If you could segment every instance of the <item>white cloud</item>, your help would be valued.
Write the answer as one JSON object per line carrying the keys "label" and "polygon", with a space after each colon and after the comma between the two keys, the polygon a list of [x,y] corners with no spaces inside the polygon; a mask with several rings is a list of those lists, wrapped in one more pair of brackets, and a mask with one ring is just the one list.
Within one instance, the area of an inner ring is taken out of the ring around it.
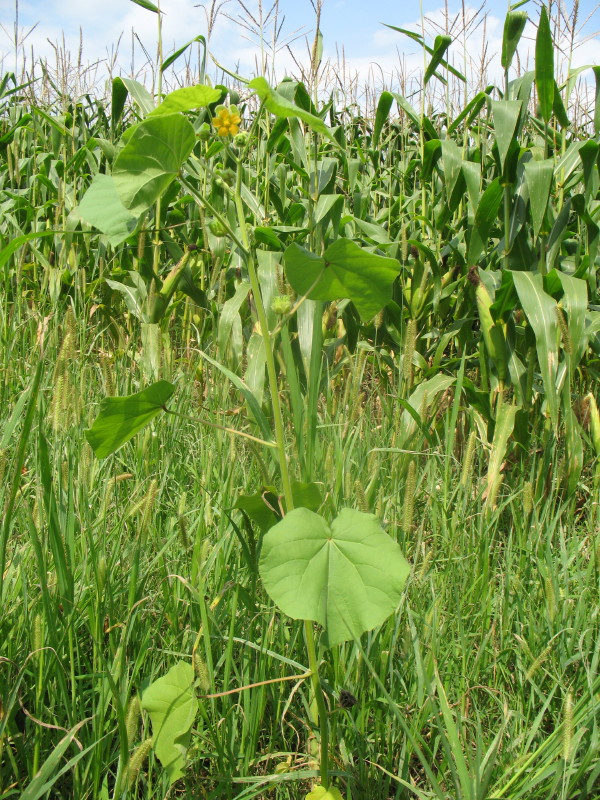
{"label": "white cloud", "polygon": [[[62,0],[38,5],[30,0],[22,0],[20,4],[22,31],[27,32],[29,25],[39,20],[39,24],[26,40],[22,53],[30,65],[32,48],[36,58],[47,58],[53,66],[57,53],[49,42],[62,42],[64,22],[64,40],[72,65],[77,63],[79,48],[79,28],[82,32],[84,63],[102,60],[103,66],[88,78],[98,80],[107,58],[119,42],[116,74],[129,74],[141,71],[139,77],[147,81],[152,77],[140,41],[153,60],[156,52],[156,15],[126,0],[104,0],[94,3],[83,0]],[[372,92],[387,88],[398,91],[413,81],[413,90],[418,84],[423,68],[423,54],[418,44],[399,32],[380,26],[366,31],[359,50],[345,49],[341,58],[342,44],[326,46],[336,38],[326,31],[323,64],[329,64],[329,70],[323,69],[325,87],[329,89],[341,82],[355,87],[353,94],[359,98],[361,84],[370,83]],[[489,81],[501,83],[503,75],[500,60],[503,20],[492,14],[483,17],[475,7],[466,6],[464,14],[448,17],[442,7],[427,15],[426,38],[431,44],[436,34],[448,31],[454,40],[448,52],[449,61],[461,72],[465,69],[465,41],[466,45],[466,71],[471,90]],[[211,49],[222,64],[247,76],[255,75],[261,51],[255,41],[247,41],[247,32],[221,13],[212,34]],[[165,55],[197,35],[206,33],[206,16],[196,0],[161,0],[166,13],[163,19],[163,39]],[[285,73],[298,76],[297,62],[304,66],[307,75],[310,61],[305,40],[299,40],[291,45],[295,60],[287,48],[281,46],[292,32],[286,29],[275,60],[277,76],[281,78]],[[13,68],[14,56],[9,37],[12,33],[13,9],[0,10],[0,22],[5,26],[6,34],[0,33],[0,71]],[[600,41],[597,37],[575,48],[572,67],[598,62]],[[535,26],[529,22],[519,48],[520,68],[532,68],[535,36]],[[421,21],[412,20],[398,25],[421,34]],[[235,18],[241,9],[232,2],[223,9]],[[193,49],[187,52],[193,66],[197,65],[197,52]],[[441,85],[435,80],[430,83],[433,91],[441,92]],[[248,0],[251,12],[256,13],[255,0]],[[175,66],[180,69],[186,65],[183,57]],[[344,7],[342,0],[337,0],[336,6]],[[351,14],[347,5],[342,11]]]}

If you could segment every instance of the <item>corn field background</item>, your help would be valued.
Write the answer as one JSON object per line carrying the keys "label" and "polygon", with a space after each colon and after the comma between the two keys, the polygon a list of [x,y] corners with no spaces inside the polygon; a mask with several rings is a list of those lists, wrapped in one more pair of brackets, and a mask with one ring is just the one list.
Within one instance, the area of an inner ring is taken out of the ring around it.
{"label": "corn field background", "polygon": [[[240,18],[264,46],[252,77],[211,58],[211,23],[234,7],[207,6],[207,31],[173,52],[162,52],[160,9],[148,0],[133,0],[157,19],[157,54],[122,75],[114,62],[95,69],[57,45],[55,62],[34,59],[15,33],[19,71],[3,62],[0,87],[0,798],[268,798],[492,800],[600,800],[600,396],[600,65],[572,66],[579,10],[559,5],[508,8],[497,77],[488,71],[490,53],[450,60],[450,46],[486,22],[484,14],[424,22],[421,32],[394,29],[423,51],[422,72],[359,76],[324,58],[318,33],[287,76],[277,76],[277,5]],[[411,568],[391,614],[336,639],[320,617],[283,612],[269,576],[271,537],[304,508],[334,526],[345,508],[371,515]],[[525,54],[523,32],[532,24],[535,40]],[[111,409],[121,417],[101,429]]]}

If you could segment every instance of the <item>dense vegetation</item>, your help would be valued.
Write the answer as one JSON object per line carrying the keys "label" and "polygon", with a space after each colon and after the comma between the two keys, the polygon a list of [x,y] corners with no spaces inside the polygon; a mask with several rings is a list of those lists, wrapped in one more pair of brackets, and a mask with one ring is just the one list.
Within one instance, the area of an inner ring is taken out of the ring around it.
{"label": "dense vegetation", "polygon": [[[400,94],[382,92],[371,120],[288,79],[273,89],[262,77],[232,89],[202,84],[154,96],[133,79],[114,78],[109,104],[91,95],[36,103],[12,73],[0,81],[0,503],[0,798],[298,798],[448,798],[464,800],[600,798],[600,540],[598,530],[600,423],[595,386],[599,373],[600,67],[589,72],[596,80],[595,106],[573,123],[570,101],[578,73],[557,84],[547,10],[541,9],[533,71],[514,77],[512,62],[527,16],[513,9],[506,18],[502,53],[505,81],[466,98],[461,111],[452,114],[450,101],[416,107]],[[293,564],[306,565],[305,541],[344,542],[341,519],[364,547],[363,528],[376,545],[367,557],[377,577],[333,573],[304,592]],[[423,87],[465,77],[446,61],[450,38],[440,34],[428,49]],[[324,617],[313,596],[326,596]],[[387,590],[392,607],[374,595]],[[318,71],[318,36],[311,69]],[[277,536],[289,549],[277,556]]]}

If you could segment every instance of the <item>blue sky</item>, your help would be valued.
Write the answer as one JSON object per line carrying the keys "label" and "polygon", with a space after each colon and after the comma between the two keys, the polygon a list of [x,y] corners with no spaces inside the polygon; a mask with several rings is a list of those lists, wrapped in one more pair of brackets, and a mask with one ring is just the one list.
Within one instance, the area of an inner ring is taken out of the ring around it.
{"label": "blue sky", "polygon": [[[31,45],[36,56],[54,57],[49,40],[55,42],[64,34],[67,47],[75,57],[79,46],[79,27],[83,33],[83,60],[104,59],[116,44],[122,33],[117,65],[125,75],[130,73],[133,29],[151,54],[155,48],[155,15],[126,0],[19,0],[19,20],[21,37],[37,23],[23,45],[29,61]],[[324,56],[334,64],[343,46],[348,70],[363,78],[376,73],[384,83],[393,83],[399,73],[420,69],[422,56],[417,47],[406,38],[385,28],[381,22],[416,29],[419,22],[419,4],[384,0],[324,0],[321,28],[324,36]],[[224,14],[234,19],[243,12],[236,0],[230,0],[223,7],[215,28],[212,43],[214,52],[223,63],[248,75],[255,74],[256,44],[246,41],[242,28]],[[205,15],[197,0],[163,0],[166,53],[196,35],[206,33]],[[481,24],[466,42],[474,76],[481,64],[483,47],[493,73],[496,68],[506,4],[490,0],[486,7],[488,15],[485,28]],[[307,41],[312,42],[314,30],[314,13],[309,0],[279,0],[280,19],[284,16],[283,39],[300,29],[305,35],[291,46],[298,62],[308,63]],[[0,61],[0,71],[14,68],[14,48],[12,42],[15,14],[15,0],[0,0]],[[600,63],[600,37],[576,49],[574,64]],[[443,25],[443,0],[423,0],[423,11],[437,24]],[[294,61],[284,47],[277,56],[278,77],[294,69]],[[579,18],[581,22],[595,7],[593,0],[581,0]],[[526,59],[535,31],[532,25],[521,49],[522,58]],[[134,63],[137,69],[144,60],[141,47],[135,40]],[[456,0],[448,0],[450,18],[460,13],[461,3]],[[600,14],[596,14],[583,33],[591,33],[600,27]],[[530,1],[525,7],[533,20],[537,20],[539,8]],[[467,1],[468,12],[474,14],[480,3]],[[244,0],[246,6],[256,11],[258,0]],[[453,48],[455,56],[463,63],[458,42]],[[264,8],[269,9],[269,0],[264,0]]]}

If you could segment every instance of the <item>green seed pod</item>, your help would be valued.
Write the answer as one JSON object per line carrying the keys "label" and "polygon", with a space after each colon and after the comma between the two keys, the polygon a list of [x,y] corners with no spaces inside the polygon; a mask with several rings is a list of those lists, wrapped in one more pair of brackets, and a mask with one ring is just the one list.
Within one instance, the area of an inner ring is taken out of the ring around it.
{"label": "green seed pod", "polygon": [[292,301],[291,297],[284,295],[274,296],[271,303],[271,309],[276,315],[283,316],[289,313],[292,307]]}
{"label": "green seed pod", "polygon": [[212,134],[210,125],[205,121],[199,128],[196,134],[197,138],[202,141],[207,141],[211,138]]}
{"label": "green seed pod", "polygon": [[242,148],[246,146],[247,142],[248,142],[249,136],[248,132],[243,131],[238,133],[234,136],[233,142],[235,146]]}
{"label": "green seed pod", "polygon": [[210,222],[208,226],[212,234],[217,237],[222,237],[228,234],[227,228],[219,219],[215,219]]}

